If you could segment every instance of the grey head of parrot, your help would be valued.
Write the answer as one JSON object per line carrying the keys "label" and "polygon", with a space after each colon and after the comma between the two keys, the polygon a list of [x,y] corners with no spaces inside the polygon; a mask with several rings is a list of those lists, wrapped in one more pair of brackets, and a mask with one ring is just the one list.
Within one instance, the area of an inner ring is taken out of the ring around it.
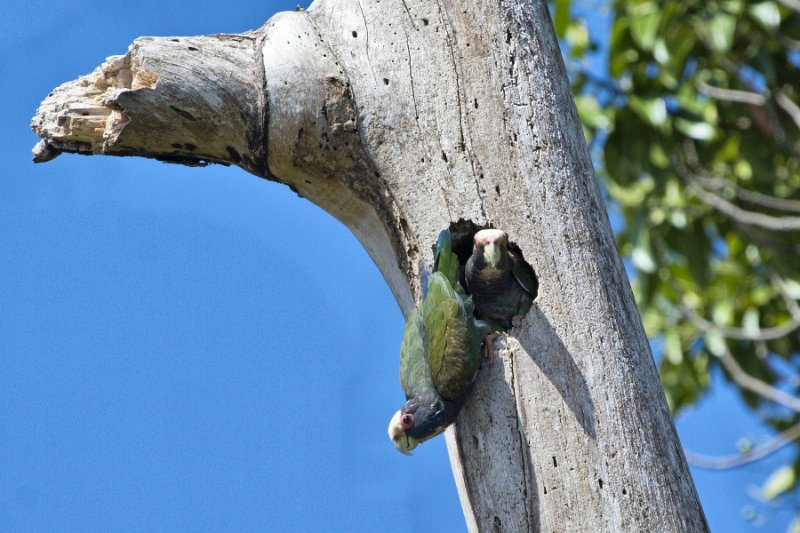
{"label": "grey head of parrot", "polygon": [[411,455],[411,451],[420,443],[430,439],[440,434],[455,420],[463,403],[464,397],[455,402],[445,400],[435,394],[412,397],[395,413],[390,422],[388,432],[390,438],[398,450],[405,455]]}

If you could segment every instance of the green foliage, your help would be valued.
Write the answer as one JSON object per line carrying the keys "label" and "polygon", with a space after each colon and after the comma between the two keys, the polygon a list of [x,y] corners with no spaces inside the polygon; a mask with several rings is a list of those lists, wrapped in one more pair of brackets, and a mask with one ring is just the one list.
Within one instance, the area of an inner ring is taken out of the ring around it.
{"label": "green foliage", "polygon": [[[733,360],[750,376],[797,397],[800,338],[794,324],[800,322],[800,166],[800,15],[788,2],[729,0],[701,1],[616,0],[604,6],[612,23],[608,35],[584,35],[588,8],[596,18],[597,3],[587,8],[559,0],[554,5],[556,31],[569,52],[566,56],[580,117],[610,204],[622,217],[617,242],[632,274],[633,286],[648,335],[653,339],[664,389],[671,408],[676,412],[696,401],[710,385],[709,372],[720,365],[727,379],[734,381],[728,361]],[[749,405],[780,431],[800,422],[800,415],[741,385],[737,385]],[[798,490],[794,465],[787,465],[764,482],[764,492],[775,495]],[[607,43],[601,54],[590,55],[599,42]],[[607,72],[592,66],[607,59]]]}
{"label": "green foliage", "polygon": [[794,468],[789,465],[782,465],[769,476],[761,489],[763,497],[768,500],[773,500],[793,487],[797,482]]}

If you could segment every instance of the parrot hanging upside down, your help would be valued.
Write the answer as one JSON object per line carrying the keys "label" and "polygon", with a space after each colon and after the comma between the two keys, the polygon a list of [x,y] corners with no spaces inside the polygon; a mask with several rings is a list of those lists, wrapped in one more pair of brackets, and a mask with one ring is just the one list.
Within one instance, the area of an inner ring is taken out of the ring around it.
{"label": "parrot hanging upside down", "polygon": [[473,252],[465,266],[465,279],[467,287],[474,300],[478,317],[489,325],[493,331],[508,330],[520,320],[530,309],[538,291],[538,281],[533,270],[523,259],[517,249],[509,247],[508,236],[504,231],[497,229],[486,229],[475,233],[473,240]]}
{"label": "parrot hanging upside down", "polygon": [[420,443],[442,433],[456,418],[478,371],[482,341],[490,331],[486,324],[474,318],[472,300],[458,284],[459,267],[458,258],[452,252],[451,234],[447,229],[440,233],[437,243],[435,270],[428,280],[426,292],[421,303],[409,315],[400,350],[401,359],[400,378],[407,401],[392,417],[387,432],[398,450],[407,455]]}

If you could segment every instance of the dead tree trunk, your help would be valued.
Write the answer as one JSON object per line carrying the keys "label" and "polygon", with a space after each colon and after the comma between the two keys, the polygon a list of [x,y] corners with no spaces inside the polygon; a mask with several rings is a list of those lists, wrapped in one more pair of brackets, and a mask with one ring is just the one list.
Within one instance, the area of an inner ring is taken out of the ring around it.
{"label": "dead tree trunk", "polygon": [[404,0],[389,2],[318,0],[308,11],[278,14],[256,32],[187,38],[140,38],[125,55],[111,58],[91,74],[57,88],[43,103],[32,124],[43,140],[34,151],[40,162],[65,152],[144,156],[188,164],[225,163],[285,184],[337,217],[353,231],[381,270],[405,313],[412,307],[438,231],[460,218],[505,229],[540,274],[540,298],[523,323],[497,344],[498,362],[482,370],[475,390],[447,440],[467,522],[471,531],[707,531],[707,526],[658,381],[657,374],[602,203],[547,10],[543,1]]}

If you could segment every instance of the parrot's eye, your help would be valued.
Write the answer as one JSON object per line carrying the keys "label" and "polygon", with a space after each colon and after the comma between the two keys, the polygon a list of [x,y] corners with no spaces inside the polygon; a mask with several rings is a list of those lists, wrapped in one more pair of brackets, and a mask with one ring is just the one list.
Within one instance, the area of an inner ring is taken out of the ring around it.
{"label": "parrot's eye", "polygon": [[403,429],[406,430],[410,429],[413,426],[414,422],[414,415],[412,414],[406,414],[401,417],[401,421],[400,422]]}

